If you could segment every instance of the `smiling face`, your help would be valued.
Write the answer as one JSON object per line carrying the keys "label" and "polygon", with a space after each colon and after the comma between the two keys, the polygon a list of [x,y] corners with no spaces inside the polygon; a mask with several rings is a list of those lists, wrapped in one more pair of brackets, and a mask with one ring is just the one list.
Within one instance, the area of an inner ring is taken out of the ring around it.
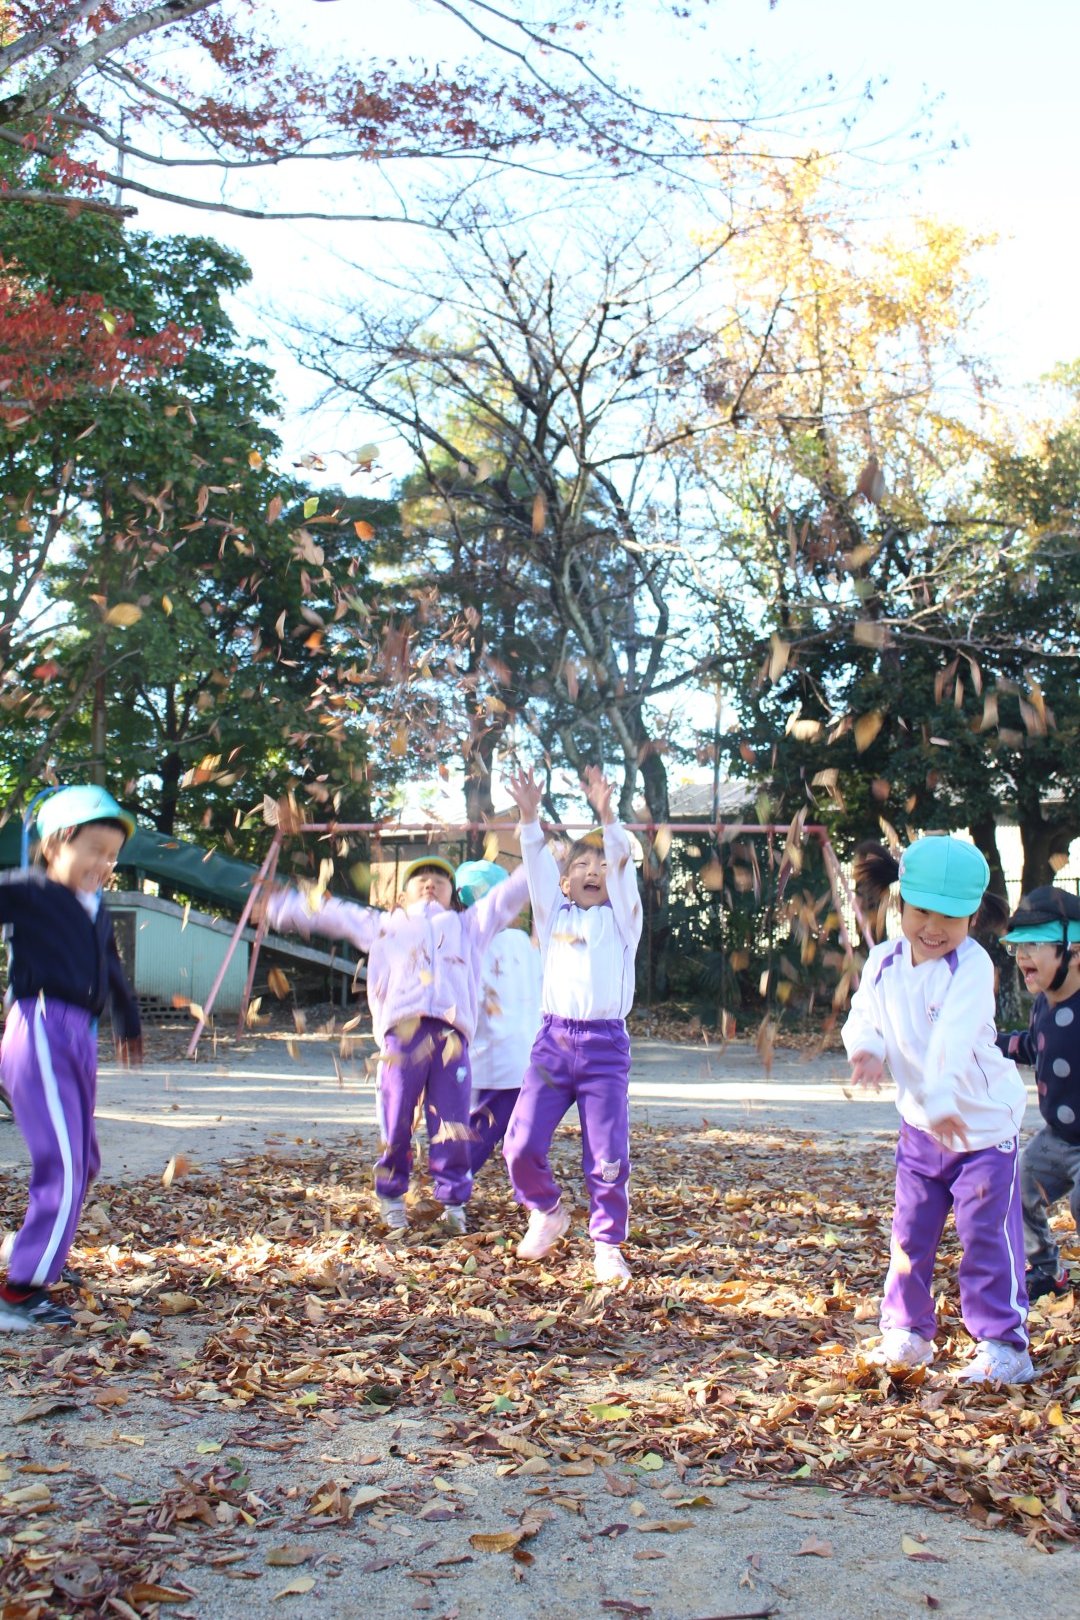
{"label": "smiling face", "polygon": [[111,878],[117,859],[125,841],[125,832],[113,822],[91,822],[77,829],[69,837],[59,832],[43,841],[42,853],[47,873],[50,878],[76,891],[95,894]]}
{"label": "smiling face", "polygon": [[427,867],[413,873],[406,884],[402,895],[407,905],[418,902],[431,903],[438,905],[440,909],[449,909],[453,895],[453,886],[448,876],[439,868]]}
{"label": "smiling face", "polygon": [[1080,990],[1080,947],[1072,945],[1069,952],[1069,970],[1062,985],[1056,991],[1050,988],[1057,974],[1061,960],[1060,947],[1048,942],[1021,942],[1014,947],[1017,966],[1029,994],[1033,996],[1042,990],[1053,1003],[1069,998]]}
{"label": "smiling face", "polygon": [[603,904],[608,900],[607,879],[607,863],[602,849],[591,845],[578,845],[571,850],[569,859],[560,881],[561,892],[576,906],[584,909]]}
{"label": "smiling face", "polygon": [[921,908],[905,901],[902,905],[901,922],[902,931],[911,946],[913,964],[918,965],[924,962],[940,960],[958,948],[969,932],[970,917],[954,917]]}

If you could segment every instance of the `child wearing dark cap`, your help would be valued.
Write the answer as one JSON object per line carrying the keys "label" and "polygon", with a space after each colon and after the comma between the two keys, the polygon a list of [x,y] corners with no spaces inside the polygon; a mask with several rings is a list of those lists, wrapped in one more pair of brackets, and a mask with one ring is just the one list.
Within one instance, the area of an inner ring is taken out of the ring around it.
{"label": "child wearing dark cap", "polygon": [[1025,1145],[1021,1157],[1021,1179],[1028,1294],[1031,1301],[1047,1295],[1064,1296],[1073,1288],[1048,1222],[1048,1207],[1068,1195],[1073,1219],[1080,1230],[1080,898],[1059,888],[1045,885],[1024,895],[1008,923],[1003,942],[1015,958],[1027,989],[1035,998],[1027,1030],[1000,1033],[998,1047],[1018,1063],[1034,1066],[1042,1127]]}

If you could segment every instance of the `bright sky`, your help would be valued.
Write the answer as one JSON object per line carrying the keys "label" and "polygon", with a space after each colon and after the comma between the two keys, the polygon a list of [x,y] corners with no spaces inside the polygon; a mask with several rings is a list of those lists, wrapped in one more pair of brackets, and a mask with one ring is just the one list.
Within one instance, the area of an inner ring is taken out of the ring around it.
{"label": "bright sky", "polygon": [[[682,32],[654,0],[627,0],[625,21],[604,48],[603,68],[636,85],[645,100],[687,107],[709,105],[699,86],[710,74],[722,82],[751,70],[769,105],[782,110],[807,99],[800,89],[833,76],[841,105],[852,106],[866,82],[884,80],[852,143],[877,162],[887,191],[896,186],[897,208],[922,208],[1001,237],[983,263],[990,296],[982,337],[1002,376],[1016,386],[1034,381],[1056,361],[1080,358],[1080,303],[1075,294],[1080,232],[1075,202],[1080,106],[1074,74],[1080,54],[1080,5],[1067,0],[906,0],[902,6],[867,5],[863,0],[760,0],[691,0],[698,20]],[[246,331],[267,337],[266,310],[302,307],[312,288],[325,291],[349,279],[333,249],[362,260],[366,253],[424,254],[420,234],[353,226],[255,224],[145,205],[139,222],[156,229],[209,231],[239,247],[254,265],[255,280],[236,313]],[[357,55],[386,50],[406,65],[424,0],[376,8],[349,0],[325,6],[290,0],[289,19],[300,25],[308,53],[353,30]],[[299,415],[312,390],[308,378],[274,348],[288,409],[287,449],[326,448],[327,418],[316,426]],[[462,59],[462,38],[429,14],[422,36],[428,57],[446,64]],[[371,437],[370,425],[346,419],[332,428],[344,449]],[[836,114],[823,93],[820,125],[835,138]],[[919,175],[902,179],[904,155],[922,151]],[[930,127],[934,138],[921,148],[910,131]]]}

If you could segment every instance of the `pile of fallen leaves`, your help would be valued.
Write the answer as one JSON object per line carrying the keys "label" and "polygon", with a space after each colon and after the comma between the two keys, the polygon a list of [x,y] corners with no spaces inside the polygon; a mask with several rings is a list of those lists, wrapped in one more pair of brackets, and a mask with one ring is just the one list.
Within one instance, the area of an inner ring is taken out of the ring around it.
{"label": "pile of fallen leaves", "polygon": [[[97,1187],[70,1262],[83,1274],[74,1338],[39,1335],[0,1344],[4,1397],[22,1400],[18,1421],[41,1425],[71,1406],[114,1412],[148,1395],[186,1422],[213,1408],[229,1415],[245,1445],[286,1457],[314,1425],[363,1414],[439,1415],[450,1451],[496,1459],[501,1470],[538,1479],[631,1461],[640,1470],[673,1462],[691,1507],[701,1483],[794,1481],[958,1511],[983,1526],[1010,1525],[1043,1542],[1078,1537],[1080,1502],[1071,1437],[1080,1408],[1077,1319],[1071,1298],[1039,1303],[1030,1320],[1039,1382],[1022,1389],[968,1389],[923,1369],[902,1378],[866,1366],[857,1348],[873,1331],[888,1245],[891,1167],[879,1148],[833,1148],[707,1128],[638,1134],[632,1191],[632,1287],[621,1293],[593,1286],[588,1241],[576,1240],[539,1265],[518,1262],[513,1247],[523,1225],[497,1161],[479,1178],[465,1238],[441,1235],[436,1204],[417,1198],[407,1238],[391,1245],[378,1222],[364,1169],[371,1151],[238,1159],[207,1175],[177,1159],[153,1184]],[[173,1560],[178,1534],[211,1567],[238,1557],[236,1538],[282,1520],[284,1487],[256,1491],[238,1459],[209,1455],[153,1499],[126,1501],[62,1462],[28,1464],[15,1439],[0,1460],[0,1587],[4,1620],[58,1613],[141,1615],[189,1596]],[[365,1499],[329,1479],[316,1500],[288,1507],[302,1522],[348,1525],[359,1512],[401,1509],[384,1489]],[[971,1347],[957,1316],[954,1248],[940,1262],[939,1366],[958,1365]],[[568,1190],[581,1187],[572,1134],[557,1142],[555,1164]],[[81,1528],[78,1558],[45,1532],[57,1515]],[[8,1177],[0,1207],[9,1227],[24,1207],[20,1178]],[[528,1525],[501,1532],[524,1557]]]}

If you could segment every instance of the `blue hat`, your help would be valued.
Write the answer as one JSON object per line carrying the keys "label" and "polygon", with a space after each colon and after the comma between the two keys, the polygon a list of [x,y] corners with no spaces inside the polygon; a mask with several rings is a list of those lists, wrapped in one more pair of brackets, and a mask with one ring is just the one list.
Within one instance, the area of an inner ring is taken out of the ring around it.
{"label": "blue hat", "polygon": [[125,828],[125,839],[136,831],[136,820],[130,812],[122,808],[105,789],[95,785],[79,785],[63,788],[49,795],[42,804],[37,817],[37,829],[39,837],[43,838],[66,829],[106,820],[117,820]]}
{"label": "blue hat", "polygon": [[990,880],[990,869],[983,855],[972,843],[952,836],[929,836],[917,840],[904,851],[899,861],[899,884],[901,897],[912,905],[950,917],[972,916],[978,909]]}
{"label": "blue hat", "polygon": [[458,867],[455,878],[457,893],[463,904],[467,907],[484,897],[496,885],[509,877],[509,873],[496,863],[485,860],[471,860]]}

